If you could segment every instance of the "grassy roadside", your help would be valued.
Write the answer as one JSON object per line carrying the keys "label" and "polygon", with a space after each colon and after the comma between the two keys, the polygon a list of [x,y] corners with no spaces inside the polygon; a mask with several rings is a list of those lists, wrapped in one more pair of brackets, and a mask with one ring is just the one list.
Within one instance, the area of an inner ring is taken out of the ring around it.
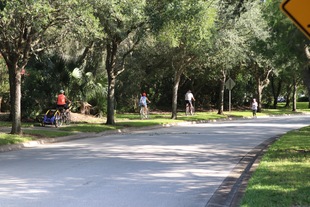
{"label": "grassy roadside", "polygon": [[[218,115],[214,113],[200,113],[194,116],[188,116],[188,117],[180,115],[178,120],[174,120],[170,119],[170,115],[162,113],[163,114],[157,114],[151,115],[150,119],[145,120],[141,120],[137,114],[116,114],[116,124],[113,126],[105,125],[104,121],[96,123],[74,123],[70,125],[61,127],[56,129],[52,126],[49,126],[40,128],[36,127],[41,125],[38,123],[22,123],[23,131],[23,135],[12,135],[7,132],[1,132],[0,130],[0,145],[12,144],[16,144],[26,142],[40,138],[51,138],[71,135],[78,132],[86,133],[90,132],[97,133],[109,130],[121,129],[125,127],[141,127],[172,124],[179,122],[189,121],[206,120],[224,118],[228,116],[224,115]],[[7,131],[11,126],[11,122],[6,122],[0,121],[0,128],[7,128]]]}
{"label": "grassy roadside", "polygon": [[[46,137],[47,138],[51,138],[70,135],[74,133],[83,132],[94,132],[96,133],[105,131],[110,130],[120,129],[126,127],[139,127],[161,125],[174,124],[179,122],[190,121],[208,121],[222,119],[226,119],[230,117],[251,117],[252,115],[251,110],[245,111],[236,111],[226,112],[222,115],[217,114],[217,112],[198,112],[193,116],[187,116],[182,112],[178,112],[178,119],[174,120],[170,119],[172,113],[155,113],[151,114],[150,119],[141,121],[138,114],[116,114],[115,117],[116,121],[116,125],[112,126],[105,125],[103,119],[101,123],[76,123],[65,127],[61,127],[56,130],[46,130],[43,126],[41,131],[41,129],[36,128],[36,130],[32,129],[35,126],[39,126],[39,123],[22,123],[22,127],[26,129],[23,135],[19,136],[15,135],[11,135],[3,132],[2,133],[0,132],[0,145],[15,144]],[[309,113],[310,109],[308,109],[308,103],[298,103],[297,108],[299,109],[298,112],[293,112],[289,109],[285,108],[280,103],[278,109],[265,109],[260,113],[256,115],[261,116],[279,115],[288,114]],[[1,131],[1,128],[11,127],[11,122],[6,122],[0,121],[0,130]]]}
{"label": "grassy roadside", "polygon": [[246,191],[241,203],[242,207],[302,207],[310,206],[310,136],[310,127],[306,127],[301,129],[289,132],[283,136],[271,146],[263,157],[258,167],[252,176],[247,187]]}

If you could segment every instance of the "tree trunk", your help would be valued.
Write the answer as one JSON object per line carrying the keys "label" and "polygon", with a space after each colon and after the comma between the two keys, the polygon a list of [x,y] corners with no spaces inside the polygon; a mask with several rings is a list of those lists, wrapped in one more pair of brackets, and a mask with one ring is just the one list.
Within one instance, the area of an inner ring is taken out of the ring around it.
{"label": "tree trunk", "polygon": [[275,78],[272,76],[270,79],[272,92],[273,96],[273,108],[275,109],[277,108],[278,98],[279,97],[282,86],[282,80],[280,79],[277,84],[277,85],[276,87]]}
{"label": "tree trunk", "polygon": [[277,109],[278,99],[277,97],[274,97],[273,104],[273,109]]}
{"label": "tree trunk", "polygon": [[288,84],[286,88],[286,93],[284,97],[285,97],[286,103],[284,107],[286,108],[290,108],[291,96],[294,85],[295,84]]}
{"label": "tree trunk", "polygon": [[257,101],[258,103],[257,112],[261,112],[262,106],[261,101],[262,103],[262,95],[263,87],[261,83],[260,78],[258,78],[257,81]]}
{"label": "tree trunk", "polygon": [[114,125],[115,123],[114,115],[115,93],[115,88],[116,78],[114,76],[108,75],[108,94],[107,111],[107,119],[106,124],[109,125]]}
{"label": "tree trunk", "polygon": [[218,105],[218,114],[223,114],[224,112],[224,98],[225,86],[226,78],[226,74],[224,70],[221,70],[222,74],[222,76],[220,80],[219,96]]}
{"label": "tree trunk", "polygon": [[11,65],[8,65],[9,74],[10,86],[11,103],[10,101],[11,108],[11,112],[12,122],[11,134],[20,134],[22,133],[21,126],[21,76],[20,71],[15,64]]}
{"label": "tree trunk", "polygon": [[262,108],[262,93],[264,88],[269,85],[270,80],[269,82],[269,77],[272,71],[272,69],[269,69],[265,70],[265,69],[258,66],[257,63],[254,63],[253,68],[254,66],[254,71],[257,88],[256,87],[257,94],[257,98],[258,105],[257,112],[261,112]]}
{"label": "tree trunk", "polygon": [[[310,108],[310,98],[308,94],[308,108]],[[308,88],[307,87],[308,93],[309,95],[310,93],[310,89]]]}
{"label": "tree trunk", "polygon": [[181,77],[182,73],[182,69],[176,69],[175,72],[174,79],[172,99],[172,114],[171,119],[177,119],[177,104],[178,90]]}
{"label": "tree trunk", "polygon": [[297,111],[297,84],[295,79],[294,79],[293,94],[293,104],[292,111],[295,112]]}
{"label": "tree trunk", "polygon": [[126,41],[129,37],[129,35],[130,31],[127,35],[127,37],[123,39],[117,34],[112,38],[106,42],[106,69],[108,76],[108,85],[107,116],[107,120],[106,124],[109,125],[114,125],[115,123],[114,115],[115,103],[115,93],[116,79],[118,75],[122,73],[125,69],[125,60],[128,55],[130,55],[136,45],[138,44],[139,40],[134,42],[132,46],[128,47],[125,48],[128,48],[123,50],[120,55],[119,53],[117,58],[118,49],[122,41]]}
{"label": "tree trunk", "polygon": [[118,46],[116,42],[114,41],[111,42],[106,44],[107,48],[106,65],[106,69],[108,77],[108,89],[107,108],[107,119],[106,124],[109,125],[114,125],[115,123],[114,115],[115,91],[116,75],[115,75],[116,55]]}
{"label": "tree trunk", "polygon": [[[308,91],[308,94],[310,94],[310,55],[309,46],[307,45],[305,45],[305,53],[308,59],[308,63],[305,67],[303,73],[303,79],[304,83],[307,87]],[[308,108],[310,108],[310,96],[309,99]]]}

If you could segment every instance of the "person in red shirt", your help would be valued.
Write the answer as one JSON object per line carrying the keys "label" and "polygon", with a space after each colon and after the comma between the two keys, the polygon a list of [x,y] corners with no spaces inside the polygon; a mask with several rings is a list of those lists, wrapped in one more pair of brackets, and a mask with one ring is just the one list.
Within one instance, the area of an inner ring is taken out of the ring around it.
{"label": "person in red shirt", "polygon": [[57,105],[57,108],[63,108],[67,110],[69,107],[68,108],[68,103],[72,102],[64,95],[64,90],[60,90],[60,93],[57,98],[57,103],[56,101]]}

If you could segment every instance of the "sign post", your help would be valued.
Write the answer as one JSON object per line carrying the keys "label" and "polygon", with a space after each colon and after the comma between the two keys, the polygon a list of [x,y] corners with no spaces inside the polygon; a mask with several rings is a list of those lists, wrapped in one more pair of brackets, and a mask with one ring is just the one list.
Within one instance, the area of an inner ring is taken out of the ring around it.
{"label": "sign post", "polygon": [[310,1],[308,0],[284,0],[281,4],[280,8],[294,23],[310,40],[310,11],[309,13],[310,7]]}
{"label": "sign post", "polygon": [[228,88],[229,92],[229,113],[231,110],[231,91],[234,86],[235,86],[235,82],[230,78],[226,81],[225,85],[227,90]]}

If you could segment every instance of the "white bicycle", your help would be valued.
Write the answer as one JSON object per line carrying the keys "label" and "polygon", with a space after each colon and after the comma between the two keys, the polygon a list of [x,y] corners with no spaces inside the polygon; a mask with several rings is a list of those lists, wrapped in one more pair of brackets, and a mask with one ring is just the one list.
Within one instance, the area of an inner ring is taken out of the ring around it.
{"label": "white bicycle", "polygon": [[144,109],[146,108],[143,107],[140,107],[140,118],[143,119],[148,119],[149,117],[149,108]]}
{"label": "white bicycle", "polygon": [[186,109],[185,114],[186,116],[190,115],[194,115],[195,109],[193,105],[192,104],[191,108],[189,103],[186,104]]}

